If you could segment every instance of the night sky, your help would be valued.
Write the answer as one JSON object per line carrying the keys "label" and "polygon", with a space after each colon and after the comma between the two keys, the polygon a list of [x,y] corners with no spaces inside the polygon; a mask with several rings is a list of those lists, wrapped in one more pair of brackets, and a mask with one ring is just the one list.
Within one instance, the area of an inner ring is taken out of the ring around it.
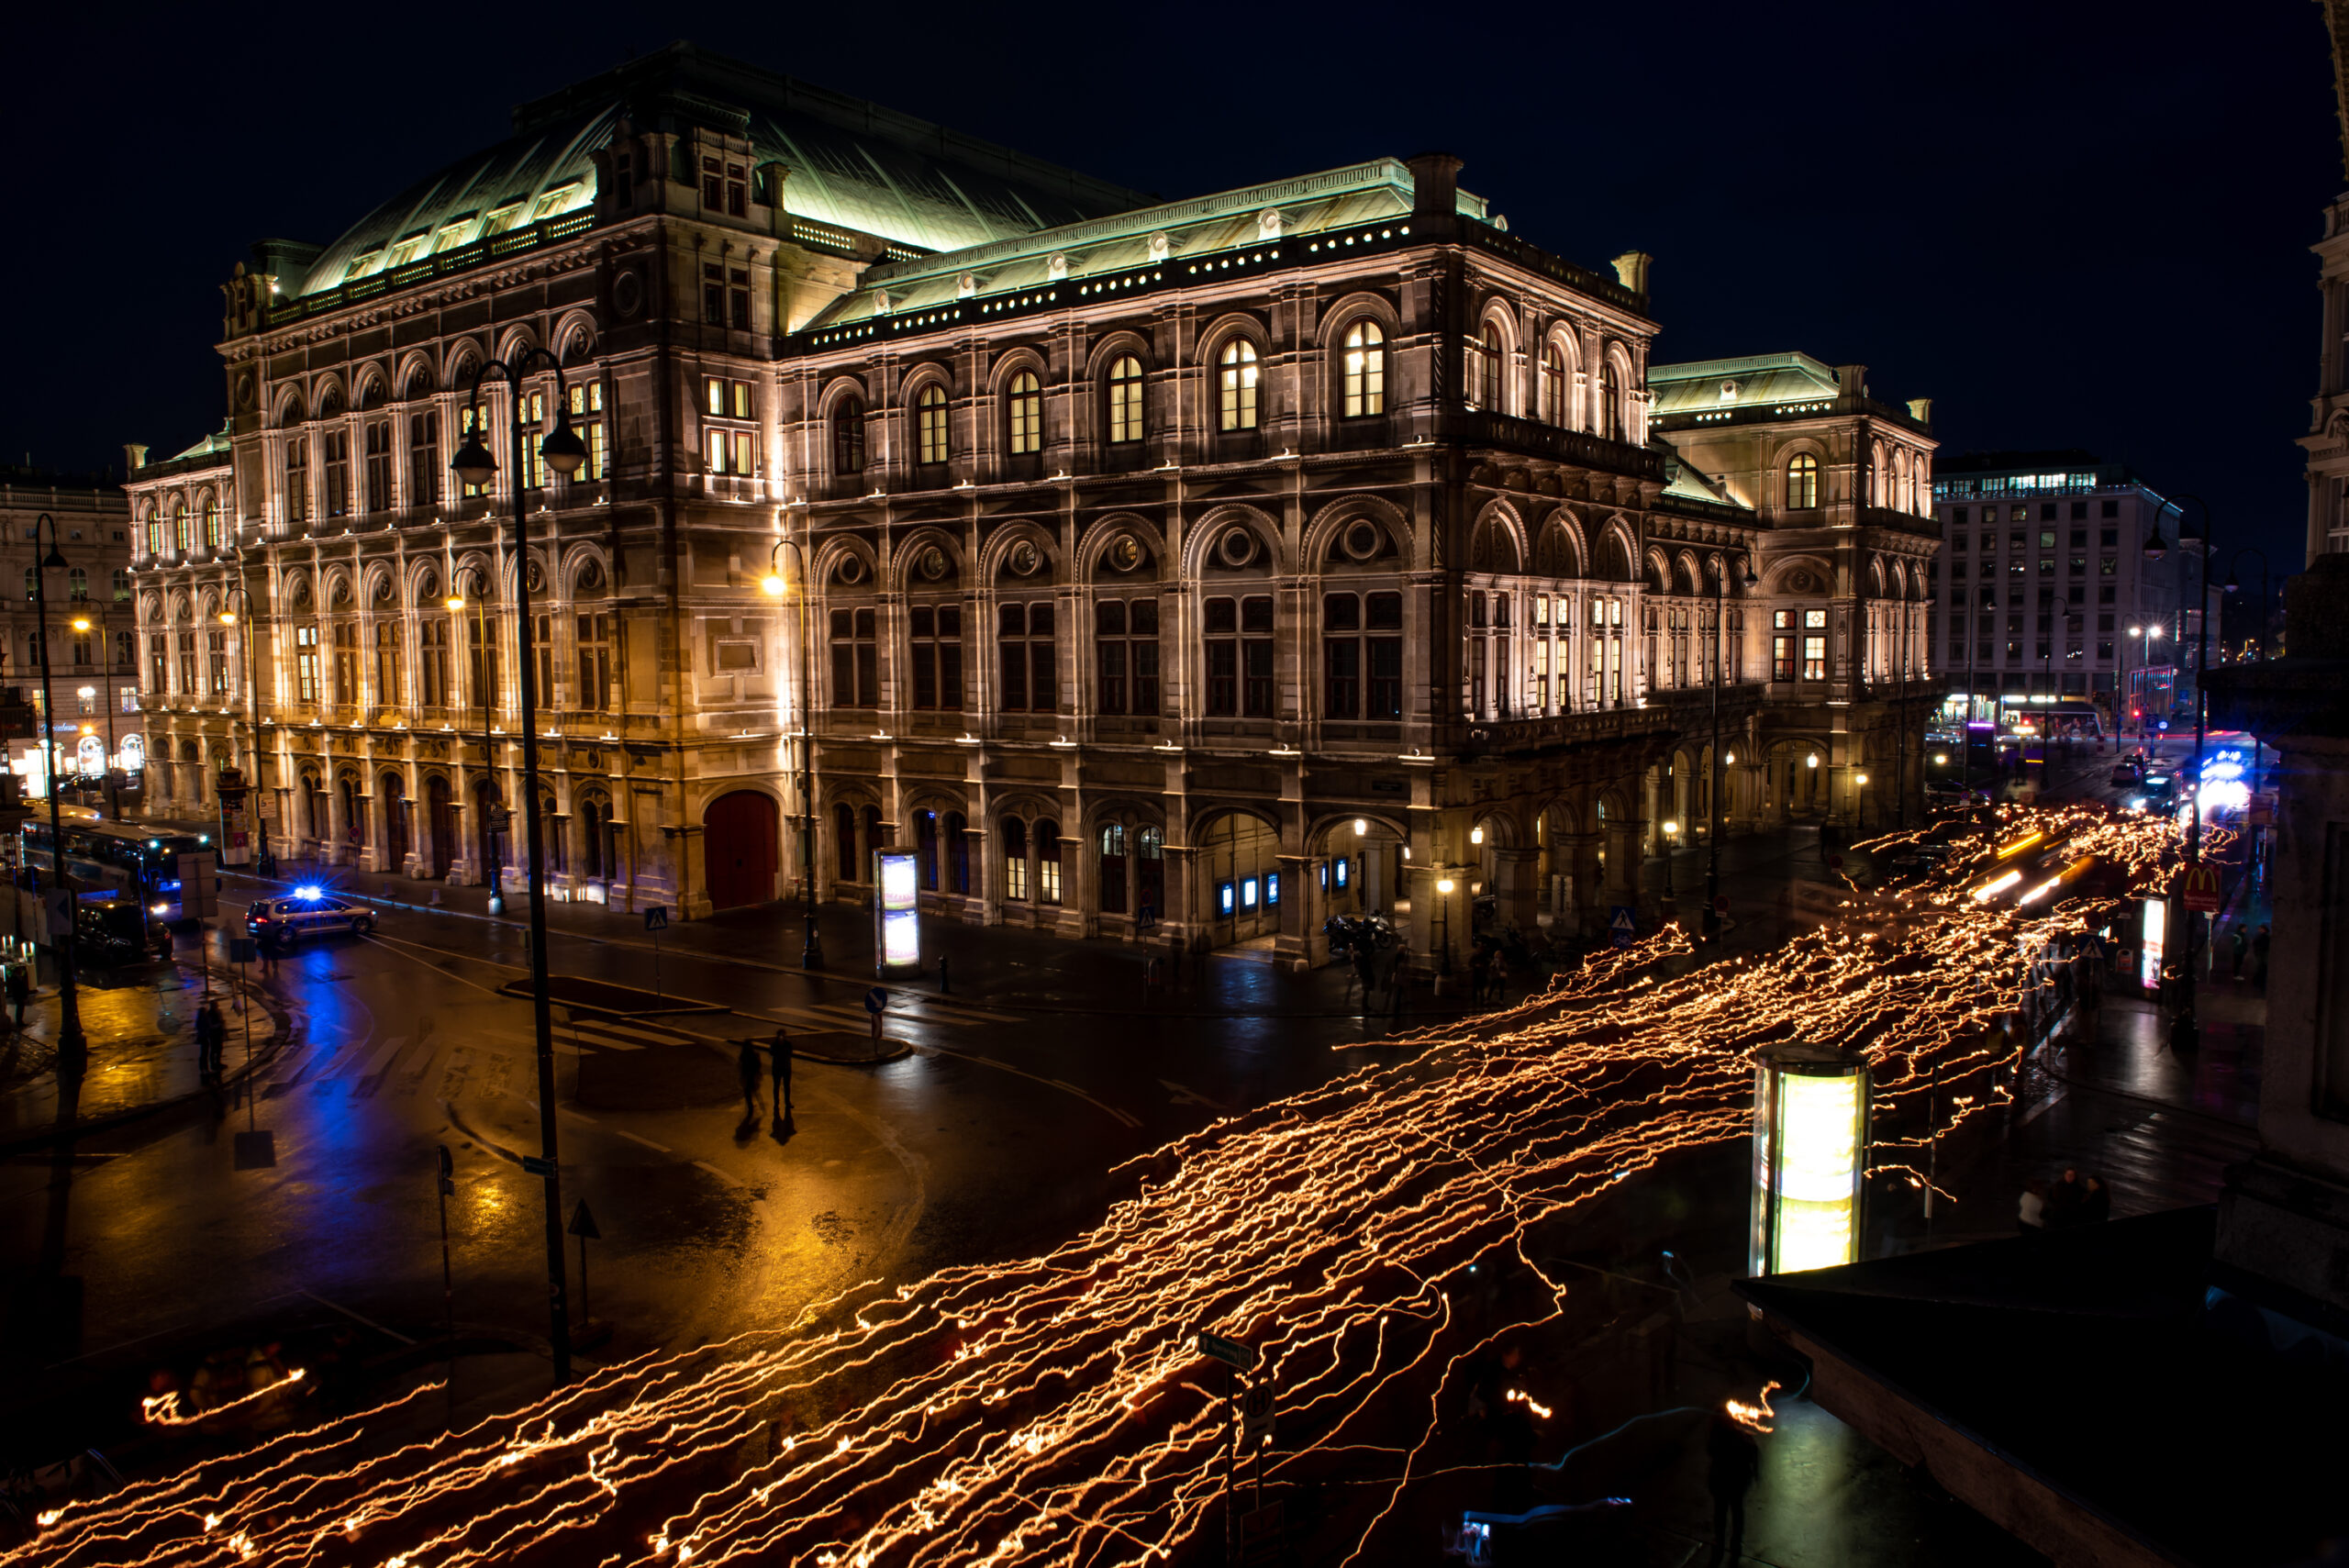
{"label": "night sky", "polygon": [[2222,539],[2262,545],[2281,571],[2299,563],[2306,505],[2299,449],[2315,377],[2319,212],[2344,185],[2321,13],[2307,0],[2175,7],[2022,5],[1374,6],[531,6],[185,8],[151,16],[100,6],[43,7],[42,22],[11,24],[12,327],[0,396],[0,458],[63,469],[118,464],[125,439],[171,453],[220,423],[217,284],[261,235],[325,241],[398,188],[506,134],[507,107],[679,37],[1168,197],[1442,146],[1520,235],[1593,267],[1632,247],[1651,251],[1663,361],[1799,348],[1829,362],[1865,361],[1878,397],[1933,396],[1942,450],[2083,447],[2135,466],[2157,490],[2206,496]]}

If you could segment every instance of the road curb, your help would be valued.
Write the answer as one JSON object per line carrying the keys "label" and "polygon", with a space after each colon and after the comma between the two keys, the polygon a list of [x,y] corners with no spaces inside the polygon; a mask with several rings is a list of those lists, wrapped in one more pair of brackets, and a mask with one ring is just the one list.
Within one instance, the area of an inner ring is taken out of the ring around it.
{"label": "road curb", "polygon": [[[188,1106],[242,1085],[272,1065],[290,1037],[290,1018],[269,1011],[273,1027],[269,1040],[257,1043],[251,1062],[233,1073],[226,1073],[217,1085],[203,1087],[94,1118],[78,1119],[69,1127],[0,1137],[0,1156],[74,1141],[117,1129],[154,1115]],[[250,999],[255,1005],[266,1006],[257,993]]]}

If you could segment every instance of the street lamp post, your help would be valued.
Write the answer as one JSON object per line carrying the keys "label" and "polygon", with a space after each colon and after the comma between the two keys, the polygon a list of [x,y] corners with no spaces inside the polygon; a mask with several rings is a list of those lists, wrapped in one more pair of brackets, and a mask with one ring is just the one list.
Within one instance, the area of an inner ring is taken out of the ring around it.
{"label": "street lamp post", "polygon": [[[1721,824],[1720,797],[1724,766],[1720,736],[1720,695],[1724,672],[1723,643],[1725,622],[1725,595],[1728,564],[1724,560],[1716,574],[1715,643],[1710,700],[1712,736],[1708,796],[1709,822],[1705,903],[1700,923],[1703,937],[1709,941],[1718,938],[1720,930],[1719,911]],[[1749,590],[1759,583],[1748,559],[1740,581]]]}
{"label": "street lamp post", "polygon": [[[257,656],[253,644],[255,626],[250,594],[241,583],[229,585],[226,591],[231,601],[241,597],[245,606],[245,629],[239,638],[245,656],[250,732],[252,752],[252,772],[246,787],[253,804],[252,822],[257,840],[253,868],[255,874],[265,879],[275,874],[274,859],[262,809],[262,796],[258,714]],[[222,624],[234,628],[239,623],[235,611],[222,611],[218,617]]]}
{"label": "street lamp post", "polygon": [[1857,821],[1857,830],[1862,838],[1865,838],[1865,790],[1870,779],[1865,772],[1854,772],[1855,794],[1855,811]]}
{"label": "street lamp post", "polygon": [[1667,904],[1676,902],[1672,880],[1673,854],[1675,840],[1680,829],[1680,823],[1675,819],[1667,819],[1661,825],[1664,840],[1664,879],[1663,898]]}
{"label": "street lamp post", "polygon": [[34,572],[42,698],[42,752],[50,817],[51,893],[63,895],[64,913],[61,930],[50,933],[58,958],[61,1004],[58,1067],[62,1075],[78,1080],[86,1066],[86,1040],[79,1018],[75,967],[76,903],[69,884],[62,834],[51,679],[50,642],[46,616],[46,573],[69,567],[58,547],[57,524],[45,511],[37,517],[33,538],[36,552],[39,551],[40,528],[48,525],[49,552],[38,556]]}
{"label": "street lamp post", "polygon": [[[2207,721],[2207,654],[2210,627],[2208,570],[2211,550],[2212,518],[2210,506],[2199,495],[2186,495],[2164,503],[2164,509],[2175,505],[2181,507],[2180,547],[2184,546],[2182,506],[2188,500],[2202,507],[2205,522],[2200,552],[2202,566],[2198,610],[2196,719],[2195,748],[2187,775],[2192,795],[2187,834],[2187,865],[2198,867],[2200,856],[2202,804],[2199,785]],[[2189,920],[2184,960],[2181,965],[2181,1008],[2172,1032],[2173,1050],[2184,1053],[2199,1048],[2199,1021],[2196,1011],[2193,925]],[[2158,514],[2154,530],[2143,548],[2148,562],[2159,562],[2165,548],[2159,533]]]}
{"label": "street lamp post", "polygon": [[813,701],[811,626],[812,580],[808,573],[807,559],[797,541],[779,537],[771,550],[769,571],[762,584],[770,596],[781,596],[788,586],[777,569],[781,551],[789,547],[798,562],[801,589],[798,605],[800,624],[801,686],[798,705],[800,722],[800,791],[802,812],[801,845],[805,861],[802,873],[804,918],[802,970],[821,971],[825,966],[817,921],[815,885],[816,860],[814,824],[816,820],[811,721]]}
{"label": "street lamp post", "polygon": [[[117,769],[115,763],[115,735],[111,685],[110,633],[105,611],[101,608],[95,617],[97,632],[97,649],[101,659],[103,703],[106,717],[106,751],[104,769],[110,820],[121,821]],[[94,625],[92,616],[75,617],[72,624],[77,633],[88,633]]]}
{"label": "street lamp post", "polygon": [[1452,972],[1452,952],[1449,938],[1449,903],[1455,885],[1453,879],[1441,876],[1435,884],[1439,897],[1439,973],[1448,977]]}
{"label": "street lamp post", "polygon": [[[2245,554],[2256,555],[2261,562],[2262,590],[2259,624],[2259,658],[2263,662],[2270,657],[2268,640],[2269,563],[2263,551],[2254,547],[2245,547],[2236,550],[2231,558],[2230,572],[2222,591],[2227,594],[2241,593],[2241,584],[2233,565]],[[2252,773],[2253,788],[2257,789],[2263,760],[2263,740],[2254,733],[2254,757]]]}
{"label": "street lamp post", "polygon": [[[493,646],[486,628],[485,611],[490,584],[477,573],[474,578],[475,619],[473,674],[480,696],[484,747],[484,777],[488,785],[480,806],[484,817],[480,830],[486,853],[484,870],[489,890],[487,907],[490,916],[503,915],[505,909],[497,852],[497,829],[486,815],[503,805],[497,787],[492,733],[494,664]],[[466,602],[461,593],[444,599],[444,606],[452,616],[461,615]]]}
{"label": "street lamp post", "polygon": [[521,393],[522,377],[541,361],[555,373],[557,427],[539,442],[539,454],[552,471],[567,479],[584,463],[587,449],[570,425],[567,390],[560,360],[541,347],[519,346],[508,361],[490,360],[468,376],[470,429],[450,466],[466,484],[487,486],[498,466],[480,439],[482,384],[495,373],[509,390],[514,546],[517,565],[518,685],[524,752],[522,788],[528,845],[530,972],[538,1075],[551,1357],[556,1383],[567,1383],[571,1371],[571,1348],[557,1144],[557,1093],[551,1018],[543,867],[543,828],[538,786],[538,732],[526,508],[527,469]]}

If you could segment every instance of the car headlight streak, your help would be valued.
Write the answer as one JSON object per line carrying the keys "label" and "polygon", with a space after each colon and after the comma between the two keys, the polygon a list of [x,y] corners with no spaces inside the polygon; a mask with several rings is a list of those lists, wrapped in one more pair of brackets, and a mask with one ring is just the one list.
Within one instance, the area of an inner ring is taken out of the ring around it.
{"label": "car headlight streak", "polygon": [[[1672,973],[1651,961],[1693,951],[1678,928],[1588,963],[1513,1009],[1406,1036],[1409,1062],[1377,1063],[1176,1140],[1112,1173],[1130,1192],[1097,1225],[1043,1257],[952,1268],[894,1288],[873,1282],[807,1308],[796,1322],[683,1353],[597,1369],[524,1409],[386,1451],[380,1434],[409,1413],[362,1413],[62,1510],[10,1566],[351,1561],[414,1568],[571,1562],[882,1564],[1002,1562],[1152,1563],[1214,1531],[1220,1505],[1224,1382],[1191,1345],[1199,1328],[1254,1344],[1279,1387],[1282,1451],[1264,1458],[1270,1487],[1329,1478],[1368,1484],[1377,1495],[1350,1562],[1386,1561],[1407,1549],[1398,1501],[1432,1434],[1436,1400],[1486,1338],[1554,1317],[1571,1281],[1544,1272],[1542,1227],[1679,1151],[1750,1137],[1756,1053],[1791,1040],[1855,1051],[1867,1063],[1872,1123],[1869,1169],[1917,1184],[1930,1103],[1947,1128],[2008,1101],[2004,1089],[1964,1093],[1965,1081],[2007,1062],[1995,1024],[2020,1005],[2025,958],[2108,922],[2117,899],[2070,896],[2044,914],[1976,901],[1973,886],[2000,866],[1979,842],[1956,845],[1938,877],[1890,894],[1853,890],[1835,920],[1774,951]],[[2170,825],[2091,808],[2002,808],[2001,818],[2117,869],[2132,896],[2158,886]],[[1480,1261],[1519,1266],[1531,1285],[1493,1320],[1455,1310],[1453,1293]],[[1739,1418],[1767,1422],[1767,1394]]]}

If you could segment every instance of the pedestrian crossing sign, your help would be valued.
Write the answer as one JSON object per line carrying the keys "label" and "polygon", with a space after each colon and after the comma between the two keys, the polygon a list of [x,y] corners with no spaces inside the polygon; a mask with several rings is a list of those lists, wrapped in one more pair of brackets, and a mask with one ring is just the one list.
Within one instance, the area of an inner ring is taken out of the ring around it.
{"label": "pedestrian crossing sign", "polygon": [[1636,939],[1636,928],[1633,911],[1630,906],[1617,906],[1611,907],[1609,929],[1614,945],[1620,948],[1630,947]]}

